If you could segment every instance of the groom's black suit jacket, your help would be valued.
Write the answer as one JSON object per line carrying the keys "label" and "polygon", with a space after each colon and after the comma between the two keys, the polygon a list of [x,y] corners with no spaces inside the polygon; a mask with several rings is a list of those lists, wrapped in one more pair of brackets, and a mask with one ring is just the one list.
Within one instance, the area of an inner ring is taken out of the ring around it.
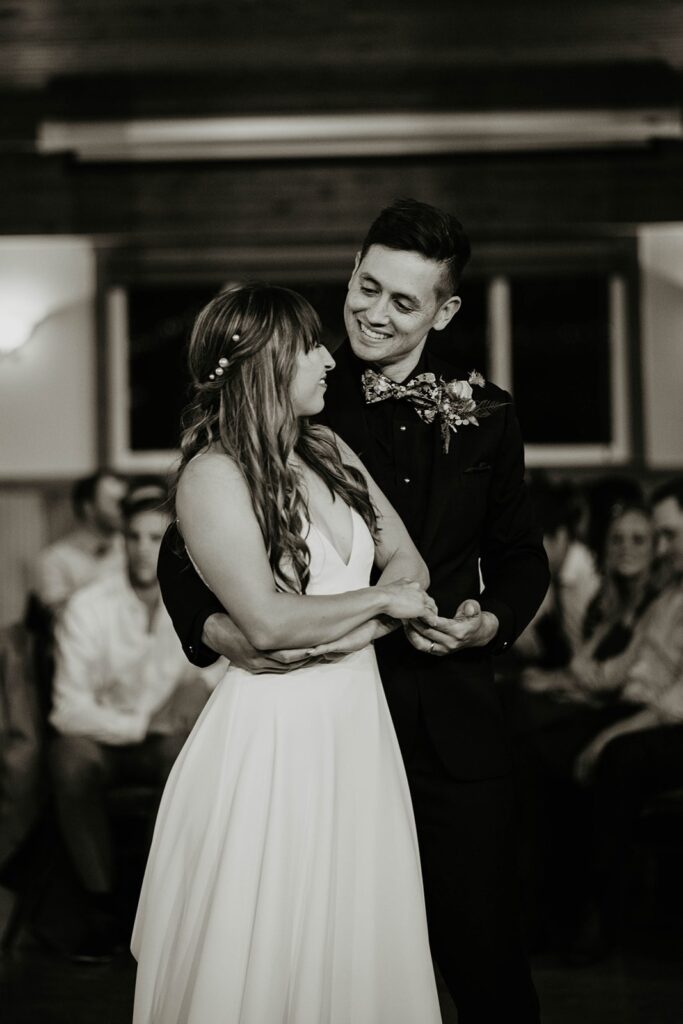
{"label": "groom's black suit jacket", "polygon": [[[444,453],[438,422],[426,426],[404,399],[400,415],[422,433],[420,445],[407,451],[416,463],[406,478],[388,471],[386,411],[365,404],[360,379],[363,367],[346,342],[335,354],[337,368],[329,375],[325,410],[318,419],[330,426],[355,450],[406,523],[431,573],[431,592],[442,615],[451,616],[462,601],[473,597],[499,617],[499,634],[488,648],[469,648],[441,658],[417,652],[399,630],[375,643],[384,688],[404,757],[408,757],[415,741],[421,716],[440,758],[453,777],[465,780],[490,778],[508,773],[509,759],[501,707],[494,687],[492,654],[511,644],[534,615],[549,584],[547,561],[523,482],[523,445],[510,396],[488,382],[474,397],[507,403],[476,425],[461,426],[451,437],[448,455]],[[173,525],[164,539],[159,560],[159,578],[164,600],[189,659],[197,664],[209,664],[216,656],[201,643],[201,632],[207,616],[223,609],[197,576],[174,535]],[[448,380],[468,375],[426,351],[414,373],[429,371]],[[423,489],[421,508],[409,486],[415,478]],[[384,426],[378,431],[375,416],[385,416]],[[479,563],[485,586],[480,596]]]}

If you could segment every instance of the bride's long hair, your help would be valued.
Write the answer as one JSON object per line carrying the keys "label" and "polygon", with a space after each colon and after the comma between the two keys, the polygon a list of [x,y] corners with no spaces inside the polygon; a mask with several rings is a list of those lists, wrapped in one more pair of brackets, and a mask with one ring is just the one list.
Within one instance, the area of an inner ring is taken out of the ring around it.
{"label": "bride's long hair", "polygon": [[[188,462],[197,454],[219,447],[235,461],[244,475],[278,586],[304,594],[309,580],[309,553],[303,535],[304,521],[310,519],[302,480],[289,459],[293,452],[324,480],[330,490],[357,511],[375,536],[378,523],[363,475],[355,468],[344,464],[335,441],[325,429],[295,415],[290,395],[297,353],[310,350],[320,343],[321,327],[317,313],[303,297],[287,288],[256,283],[229,287],[208,303],[196,317],[189,345],[191,398],[182,415],[181,459],[172,490],[174,500],[178,480]],[[228,361],[221,374],[215,374],[221,359]]]}

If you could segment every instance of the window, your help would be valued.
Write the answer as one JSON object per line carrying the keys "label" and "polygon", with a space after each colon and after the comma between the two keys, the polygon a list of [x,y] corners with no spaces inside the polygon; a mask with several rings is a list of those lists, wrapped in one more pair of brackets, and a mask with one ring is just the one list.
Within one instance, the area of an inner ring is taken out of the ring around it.
{"label": "window", "polygon": [[532,466],[602,465],[625,462],[630,450],[627,416],[629,385],[627,370],[626,287],[622,276],[602,273],[496,277],[490,284],[489,297],[492,379],[514,395],[526,448],[527,463]]}
{"label": "window", "polygon": [[[444,332],[434,332],[429,342],[433,350],[462,370],[476,369],[514,395],[525,443],[529,466],[567,467],[594,466],[624,463],[629,459],[631,398],[628,370],[635,339],[628,321],[629,287],[635,279],[633,250],[593,243],[530,245],[474,247],[479,261],[467,273],[461,289],[462,307]],[[347,251],[306,249],[251,252],[247,257],[227,253],[201,264],[201,254],[177,253],[179,265],[155,276],[147,264],[130,272],[106,292],[109,459],[123,471],[161,471],[168,468],[176,456],[181,411],[187,399],[186,352],[195,313],[221,288],[235,266],[235,279],[250,276],[281,283],[305,295],[321,315],[325,342],[332,351],[344,336],[343,307],[348,277]]]}

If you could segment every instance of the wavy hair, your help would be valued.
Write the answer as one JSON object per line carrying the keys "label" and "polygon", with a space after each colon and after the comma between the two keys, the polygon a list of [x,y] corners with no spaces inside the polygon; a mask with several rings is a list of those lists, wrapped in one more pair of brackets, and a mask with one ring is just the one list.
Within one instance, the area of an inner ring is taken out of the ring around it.
{"label": "wavy hair", "polygon": [[[290,457],[294,453],[325,481],[328,489],[360,514],[374,536],[377,531],[377,519],[363,475],[354,467],[344,465],[337,445],[327,430],[295,415],[290,396],[298,352],[307,352],[320,344],[321,326],[317,313],[302,296],[287,288],[254,282],[227,288],[207,304],[197,316],[188,346],[192,396],[182,415],[181,459],[171,494],[174,501],[178,480],[186,465],[195,456],[218,446],[237,463],[246,481],[278,588],[305,593],[309,580],[309,552],[303,536],[304,524],[310,519],[304,484]],[[214,373],[221,359],[228,360],[221,375]]]}

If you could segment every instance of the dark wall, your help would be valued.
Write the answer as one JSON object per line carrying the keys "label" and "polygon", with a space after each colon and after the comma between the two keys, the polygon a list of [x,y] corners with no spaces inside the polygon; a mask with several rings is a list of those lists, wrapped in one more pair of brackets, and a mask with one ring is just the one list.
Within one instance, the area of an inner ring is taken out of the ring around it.
{"label": "dark wall", "polygon": [[457,210],[472,234],[493,238],[629,232],[635,223],[683,219],[682,143],[672,142],[634,150],[257,163],[80,165],[67,157],[39,157],[34,146],[41,121],[205,115],[347,111],[470,111],[663,108],[680,111],[683,26],[680,3],[601,0],[575,5],[544,0],[465,0],[456,4],[437,0],[354,0],[327,5],[317,0],[152,0],[0,0],[0,233],[72,232],[119,237],[141,245],[178,236],[200,244],[356,243],[370,217],[393,196],[410,194]]}
{"label": "dark wall", "polygon": [[629,232],[635,223],[683,220],[683,148],[663,144],[649,149],[588,154],[490,155],[391,159],[195,163],[169,164],[79,164],[69,158],[7,157],[0,167],[3,200],[0,205],[0,233],[80,233],[121,236],[140,243],[182,238],[201,244],[267,245],[285,242],[357,244],[374,213],[395,196],[411,195],[456,211],[472,234],[484,237],[534,236],[543,237]]}

